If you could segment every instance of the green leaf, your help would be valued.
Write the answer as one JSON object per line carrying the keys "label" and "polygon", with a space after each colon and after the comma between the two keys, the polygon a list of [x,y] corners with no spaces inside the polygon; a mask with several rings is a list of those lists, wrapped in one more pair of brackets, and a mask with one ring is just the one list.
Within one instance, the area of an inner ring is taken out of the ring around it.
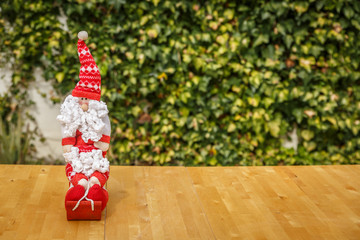
{"label": "green leaf", "polygon": [[344,13],[345,17],[349,19],[353,17],[354,15],[354,10],[349,6],[347,6],[343,8]]}
{"label": "green leaf", "polygon": [[181,109],[180,107],[180,112],[182,116],[187,117],[189,116],[190,110],[188,108],[182,107]]}
{"label": "green leaf", "polygon": [[202,68],[205,64],[205,61],[201,58],[198,57],[194,59],[194,66],[196,70],[198,70]]}
{"label": "green leaf", "polygon": [[260,34],[256,39],[254,42],[253,47],[257,47],[256,46],[266,43],[265,44],[269,42],[269,35],[265,34]]}
{"label": "green leaf", "polygon": [[301,136],[302,136],[304,140],[309,141],[314,137],[314,132],[310,130],[302,130],[301,132]]}
{"label": "green leaf", "polygon": [[108,69],[108,64],[106,63],[104,63],[100,65],[100,67],[99,71],[101,76],[104,77],[106,76]]}
{"label": "green leaf", "polygon": [[286,35],[284,39],[285,44],[288,49],[290,49],[291,45],[293,41],[293,39],[291,35]]}
{"label": "green leaf", "polygon": [[303,110],[301,109],[296,108],[292,110],[292,114],[295,116],[296,120],[297,123],[300,124],[303,118]]}
{"label": "green leaf", "polygon": [[352,25],[358,30],[360,30],[360,21],[354,19],[352,20],[351,21]]}
{"label": "green leaf", "polygon": [[324,49],[323,47],[316,45],[314,46],[312,46],[310,51],[313,56],[318,57]]}
{"label": "green leaf", "polygon": [[270,98],[265,98],[263,101],[263,102],[265,106],[265,108],[269,108],[275,101],[274,99]]}

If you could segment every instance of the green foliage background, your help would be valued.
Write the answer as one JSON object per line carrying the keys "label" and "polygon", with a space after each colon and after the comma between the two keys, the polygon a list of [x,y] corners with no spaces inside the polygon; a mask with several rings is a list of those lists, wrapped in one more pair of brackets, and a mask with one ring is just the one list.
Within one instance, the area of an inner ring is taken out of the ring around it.
{"label": "green foliage background", "polygon": [[[360,2],[343,0],[281,1],[232,1],[228,0],[196,1],[135,1],[115,0],[39,1],[9,0],[1,2],[0,50],[3,63],[10,60],[14,73],[10,90],[3,98],[13,99],[7,103],[0,103],[3,120],[7,116],[14,102],[23,101],[30,105],[26,90],[33,80],[32,71],[35,66],[44,67],[46,77],[60,94],[64,95],[72,90],[78,80],[79,64],[76,46],[78,31],[87,30],[90,38],[86,41],[100,69],[102,77],[102,100],[108,103],[113,130],[110,158],[114,164],[185,165],[255,165],[360,163],[360,139],[358,135],[360,127],[360,64]],[[300,139],[298,150],[282,148],[283,137],[295,128]],[[58,15],[66,15],[68,30],[59,22]],[[47,96],[56,103],[62,101],[54,96]]]}

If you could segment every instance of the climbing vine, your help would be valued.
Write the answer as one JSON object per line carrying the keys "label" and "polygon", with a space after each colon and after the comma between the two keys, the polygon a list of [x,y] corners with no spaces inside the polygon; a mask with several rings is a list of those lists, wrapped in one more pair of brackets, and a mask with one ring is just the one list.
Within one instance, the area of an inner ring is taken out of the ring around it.
{"label": "climbing vine", "polygon": [[[3,120],[9,113],[10,105],[21,99],[25,105],[32,103],[25,92],[33,80],[33,67],[44,68],[44,78],[53,84],[58,94],[45,93],[56,105],[66,93],[72,90],[78,80],[79,64],[76,52],[77,31],[86,30],[89,34],[88,45],[100,69],[102,77],[102,95],[109,107],[113,130],[110,157],[113,164],[182,165],[258,165],[301,164],[340,164],[359,163],[360,159],[360,88],[360,35],[360,1],[313,0],[307,1],[214,1],[135,1],[113,0],[42,1],[8,0],[0,3],[2,17],[0,21],[0,50],[2,63],[10,63],[13,73],[10,93],[13,103],[3,106],[0,110]],[[289,133],[295,129],[298,140],[296,149],[285,148],[283,144]]]}

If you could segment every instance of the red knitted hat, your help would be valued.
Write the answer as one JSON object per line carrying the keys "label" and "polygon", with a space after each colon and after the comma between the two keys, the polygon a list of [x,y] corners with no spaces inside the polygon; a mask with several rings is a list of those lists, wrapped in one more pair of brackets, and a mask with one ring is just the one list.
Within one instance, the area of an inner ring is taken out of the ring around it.
{"label": "red knitted hat", "polygon": [[78,52],[79,58],[81,65],[80,69],[79,78],[80,79],[75,88],[72,92],[72,96],[77,97],[83,97],[99,101],[101,96],[101,78],[99,70],[89,50],[84,41],[88,38],[87,32],[83,31],[78,33]]}

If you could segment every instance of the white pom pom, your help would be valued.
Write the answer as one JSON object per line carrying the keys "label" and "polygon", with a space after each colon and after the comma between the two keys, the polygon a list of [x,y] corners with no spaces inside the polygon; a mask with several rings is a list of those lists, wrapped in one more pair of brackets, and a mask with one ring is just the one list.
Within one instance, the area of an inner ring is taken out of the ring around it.
{"label": "white pom pom", "polygon": [[78,34],[78,38],[82,40],[86,40],[88,37],[88,33],[85,31],[80,31]]}

